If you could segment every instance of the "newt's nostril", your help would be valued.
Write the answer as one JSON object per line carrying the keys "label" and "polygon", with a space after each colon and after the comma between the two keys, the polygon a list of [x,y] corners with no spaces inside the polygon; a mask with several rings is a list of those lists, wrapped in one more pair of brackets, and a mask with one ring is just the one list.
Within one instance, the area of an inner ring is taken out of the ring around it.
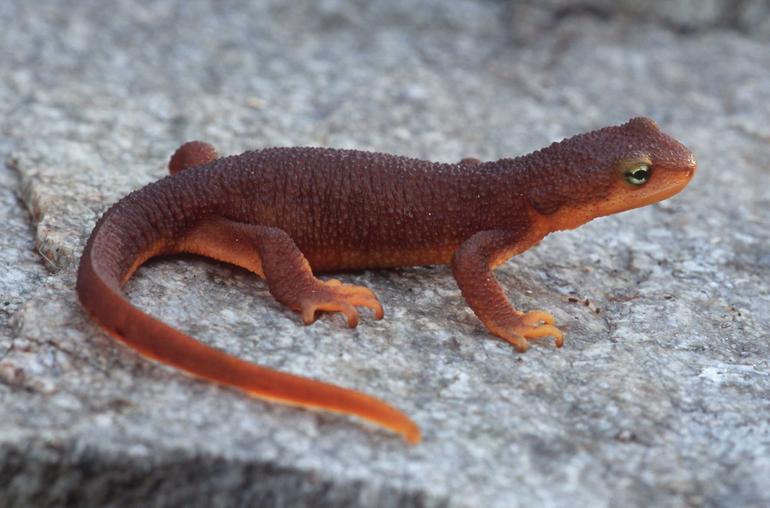
{"label": "newt's nostril", "polygon": [[694,154],[690,154],[689,158],[688,159],[688,165],[689,169],[688,174],[690,175],[694,174],[697,168],[697,162],[695,157]]}

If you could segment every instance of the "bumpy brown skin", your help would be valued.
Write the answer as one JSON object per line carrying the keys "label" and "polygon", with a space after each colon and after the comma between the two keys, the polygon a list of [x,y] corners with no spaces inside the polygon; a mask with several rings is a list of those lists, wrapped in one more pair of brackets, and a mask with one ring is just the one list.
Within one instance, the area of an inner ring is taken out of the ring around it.
{"label": "bumpy brown skin", "polygon": [[[172,175],[128,195],[108,210],[98,222],[83,252],[76,287],[83,305],[106,330],[142,354],[202,378],[241,389],[255,396],[288,404],[356,415],[399,433],[414,444],[420,440],[420,430],[407,416],[381,401],[357,392],[250,364],[209,347],[139,311],[124,298],[120,288],[143,262],[151,257],[185,252],[199,254],[242,266],[264,278],[273,297],[301,314],[308,325],[319,311],[344,313],[350,327],[358,324],[357,306],[369,307],[378,320],[384,315],[376,296],[368,289],[315,278],[312,272],[449,263],[466,301],[491,332],[513,344],[519,352],[528,349],[528,340],[552,335],[560,347],[564,336],[553,324],[553,317],[543,310],[524,313],[514,310],[492,274],[492,268],[537,243],[549,232],[576,227],[593,218],[660,201],[684,188],[697,167],[692,153],[645,118],[636,118],[625,124],[572,137],[526,156],[489,162],[466,158],[456,164],[442,164],[379,153],[319,148],[271,148],[218,159],[214,147],[197,141],[183,145],[170,160]],[[637,187],[626,182],[623,169],[641,162],[651,168],[649,183]]]}

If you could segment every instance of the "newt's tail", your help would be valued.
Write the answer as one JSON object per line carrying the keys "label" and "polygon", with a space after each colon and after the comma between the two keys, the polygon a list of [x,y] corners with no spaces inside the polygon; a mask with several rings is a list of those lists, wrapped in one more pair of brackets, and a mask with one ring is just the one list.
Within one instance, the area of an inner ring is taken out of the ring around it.
{"label": "newt's tail", "polygon": [[256,397],[290,405],[354,415],[400,434],[409,442],[415,444],[421,440],[419,428],[404,414],[382,401],[368,395],[329,384],[259,366],[239,359],[208,346],[144,313],[129,303],[120,288],[141,264],[152,256],[174,253],[173,242],[169,241],[168,221],[159,220],[158,209],[153,211],[142,205],[153,195],[163,195],[164,179],[126,197],[104,214],[91,234],[82,256],[78,272],[77,291],[82,304],[98,323],[116,338],[146,357],[177,368],[193,376],[236,388]]}

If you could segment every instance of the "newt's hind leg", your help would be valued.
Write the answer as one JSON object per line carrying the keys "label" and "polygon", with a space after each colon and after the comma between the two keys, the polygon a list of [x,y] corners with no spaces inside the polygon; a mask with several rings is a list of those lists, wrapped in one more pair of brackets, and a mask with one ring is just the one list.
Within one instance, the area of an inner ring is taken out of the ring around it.
{"label": "newt's hind leg", "polygon": [[485,231],[476,234],[464,242],[454,254],[452,262],[453,273],[464,297],[469,305],[479,318],[492,333],[508,341],[520,352],[526,351],[529,346],[528,341],[550,336],[555,338],[557,348],[563,345],[564,334],[557,327],[553,326],[554,318],[550,313],[537,310],[524,313],[517,310],[511,305],[504,292],[492,274],[492,267],[502,260],[526,249],[530,245],[520,245],[518,235],[508,231]]}
{"label": "newt's hind leg", "polygon": [[169,161],[168,168],[170,173],[174,174],[184,170],[210,162],[217,159],[218,155],[215,148],[211,144],[200,141],[190,141],[180,146],[171,157]]}
{"label": "newt's hind leg", "polygon": [[277,228],[242,223],[221,218],[213,218],[203,222],[188,232],[178,244],[177,251],[199,254],[243,267],[265,278],[270,292],[276,300],[301,313],[304,323],[309,324],[315,321],[318,312],[339,312],[344,314],[350,327],[355,327],[358,323],[357,306],[371,308],[377,320],[383,317],[383,309],[376,295],[368,288],[345,284],[336,280],[322,281],[315,277],[306,258],[286,232]]}

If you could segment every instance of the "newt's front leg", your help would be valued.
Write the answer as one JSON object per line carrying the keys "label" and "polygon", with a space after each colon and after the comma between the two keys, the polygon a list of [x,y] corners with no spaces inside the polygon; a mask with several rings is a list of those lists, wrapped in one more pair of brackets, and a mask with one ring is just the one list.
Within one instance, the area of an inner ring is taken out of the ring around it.
{"label": "newt's front leg", "polygon": [[508,257],[523,251],[530,245],[520,245],[520,235],[507,231],[483,231],[475,234],[463,243],[454,254],[452,261],[452,268],[454,276],[466,301],[479,318],[492,333],[508,341],[521,353],[529,348],[528,340],[551,336],[555,338],[557,347],[562,347],[564,335],[557,327],[553,326],[554,318],[550,313],[543,311],[520,312],[512,306],[492,272],[492,267],[504,256]]}

